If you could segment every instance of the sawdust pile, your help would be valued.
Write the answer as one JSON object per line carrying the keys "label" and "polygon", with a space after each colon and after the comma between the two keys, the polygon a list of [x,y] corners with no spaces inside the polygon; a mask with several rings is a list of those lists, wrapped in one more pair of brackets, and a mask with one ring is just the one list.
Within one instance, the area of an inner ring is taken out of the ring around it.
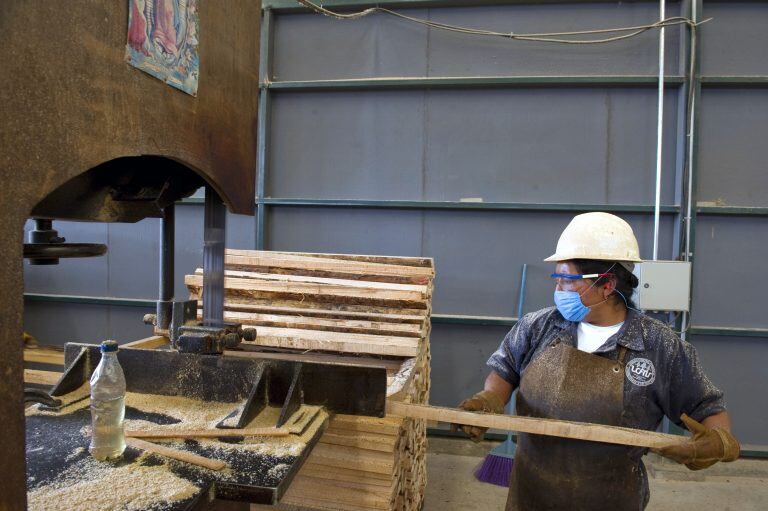
{"label": "sawdust pile", "polygon": [[73,467],[61,473],[54,482],[34,489],[28,493],[28,508],[32,511],[68,511],[72,510],[87,511],[117,510],[130,511],[159,509],[170,503],[191,499],[201,490],[192,483],[175,475],[164,466],[149,466],[135,463],[128,465],[119,466],[109,463],[99,462],[92,458],[87,458]]}
{"label": "sawdust pile", "polygon": [[[206,429],[213,428],[231,412],[237,407],[237,403],[230,403],[203,401],[186,397],[148,394],[142,394],[131,392],[126,392],[125,403],[127,407],[132,407],[147,413],[160,414],[168,416],[180,421],[179,423],[152,426],[159,429]],[[126,429],[134,429],[130,421],[126,421]]]}

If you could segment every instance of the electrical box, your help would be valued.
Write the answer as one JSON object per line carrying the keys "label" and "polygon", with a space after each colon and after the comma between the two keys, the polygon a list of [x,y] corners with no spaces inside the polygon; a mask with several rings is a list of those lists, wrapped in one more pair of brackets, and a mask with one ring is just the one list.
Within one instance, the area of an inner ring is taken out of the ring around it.
{"label": "electrical box", "polygon": [[682,261],[645,261],[636,265],[634,274],[638,277],[639,285],[635,293],[636,301],[639,309],[649,311],[689,311],[691,272],[691,263]]}

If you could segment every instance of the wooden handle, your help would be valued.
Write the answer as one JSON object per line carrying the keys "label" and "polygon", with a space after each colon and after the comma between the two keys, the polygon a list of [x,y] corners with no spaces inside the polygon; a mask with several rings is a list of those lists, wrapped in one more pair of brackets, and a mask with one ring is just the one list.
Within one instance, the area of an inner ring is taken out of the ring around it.
{"label": "wooden handle", "polygon": [[165,456],[174,459],[218,471],[227,467],[226,463],[222,461],[203,457],[195,454],[180,450],[174,449],[135,438],[126,438],[127,445],[149,452]]}
{"label": "wooden handle", "polygon": [[538,418],[472,412],[451,408],[412,404],[394,401],[387,401],[387,413],[406,417],[504,430],[582,440],[651,448],[658,448],[679,445],[688,439],[681,436],[614,426]]}
{"label": "wooden handle", "polygon": [[162,429],[134,430],[125,430],[125,437],[136,438],[212,438],[235,437],[264,436],[274,436],[279,437],[288,436],[291,432],[286,428],[267,427],[267,428],[229,429],[180,429],[176,430]]}

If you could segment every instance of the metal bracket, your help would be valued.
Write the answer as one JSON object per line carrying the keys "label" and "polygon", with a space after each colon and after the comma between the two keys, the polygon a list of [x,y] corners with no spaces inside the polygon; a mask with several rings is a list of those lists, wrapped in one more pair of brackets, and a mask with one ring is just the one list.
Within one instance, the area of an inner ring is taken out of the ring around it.
{"label": "metal bracket", "polygon": [[253,329],[244,330],[240,324],[224,323],[220,326],[210,326],[199,324],[186,324],[179,327],[178,332],[178,338],[175,344],[176,349],[180,352],[206,354],[221,354],[226,349],[236,348],[243,339],[250,342],[255,341],[256,333]]}

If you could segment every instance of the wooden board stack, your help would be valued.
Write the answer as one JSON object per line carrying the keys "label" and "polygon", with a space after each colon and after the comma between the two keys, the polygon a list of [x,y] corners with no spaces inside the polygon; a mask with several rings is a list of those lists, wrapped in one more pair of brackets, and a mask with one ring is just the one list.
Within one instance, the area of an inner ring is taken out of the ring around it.
{"label": "wooden board stack", "polygon": [[[225,265],[225,320],[257,328],[257,339],[248,349],[262,352],[231,352],[231,356],[258,356],[384,366],[388,372],[388,399],[416,403],[428,403],[430,372],[429,334],[434,267],[431,259],[419,258],[233,250],[227,250]],[[337,415],[332,418],[328,429],[281,501],[291,507],[328,510],[417,510],[421,508],[426,480],[426,421],[387,416],[383,418]],[[202,270],[184,279],[194,298],[201,299]]]}

